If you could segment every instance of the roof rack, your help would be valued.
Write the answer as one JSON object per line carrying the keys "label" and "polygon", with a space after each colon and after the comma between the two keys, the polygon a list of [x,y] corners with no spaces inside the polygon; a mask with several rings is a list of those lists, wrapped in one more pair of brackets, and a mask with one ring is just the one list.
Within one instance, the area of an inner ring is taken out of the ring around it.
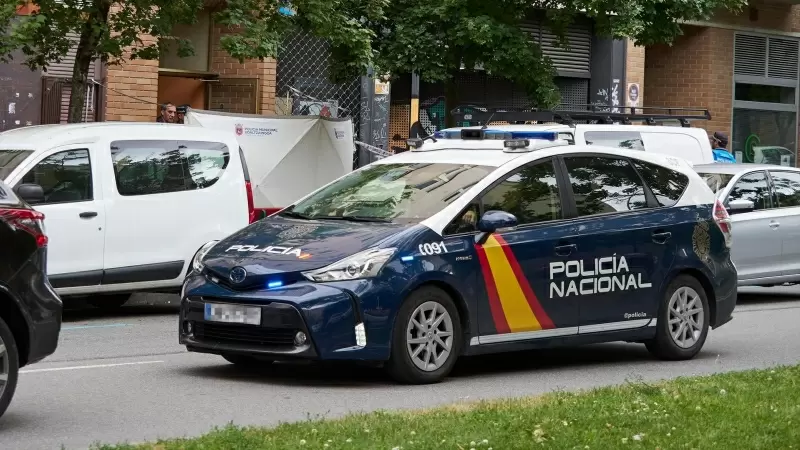
{"label": "roof rack", "polygon": [[[627,125],[634,121],[642,121],[649,125],[654,125],[666,121],[678,121],[682,127],[690,127],[690,121],[711,119],[710,111],[706,108],[672,107],[616,107],[592,104],[585,105],[564,105],[555,109],[492,107],[488,107],[476,105],[461,105],[451,110],[451,116],[459,123],[468,122],[474,125],[486,125],[494,121],[504,121],[512,124],[529,122],[566,124],[574,127],[576,121],[588,121],[600,124],[610,124],[621,123]],[[566,107],[579,109],[561,109]]]}

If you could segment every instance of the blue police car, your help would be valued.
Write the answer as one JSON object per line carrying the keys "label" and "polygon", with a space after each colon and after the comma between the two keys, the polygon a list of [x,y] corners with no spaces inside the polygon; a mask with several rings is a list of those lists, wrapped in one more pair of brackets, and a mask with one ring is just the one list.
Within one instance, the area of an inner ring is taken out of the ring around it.
{"label": "blue police car", "polygon": [[654,153],[574,144],[569,133],[537,131],[535,126],[508,125],[443,130],[430,138],[411,140],[412,150],[367,165],[316,191],[274,215],[261,220],[220,241],[208,243],[198,251],[183,287],[179,327],[180,342],[190,351],[218,354],[234,364],[257,365],[288,359],[342,360],[382,362],[396,380],[409,383],[435,383],[447,376],[459,356],[551,346],[623,341],[644,343],[654,356],[677,361],[694,357],[703,346],[709,330],[729,322],[737,300],[737,273],[730,257],[731,223],[724,207],[686,161]]}

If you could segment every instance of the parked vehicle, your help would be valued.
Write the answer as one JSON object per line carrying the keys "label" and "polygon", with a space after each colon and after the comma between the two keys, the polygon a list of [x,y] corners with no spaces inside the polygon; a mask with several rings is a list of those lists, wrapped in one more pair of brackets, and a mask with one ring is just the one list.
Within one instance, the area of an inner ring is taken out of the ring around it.
{"label": "parked vehicle", "polygon": [[725,209],[687,161],[657,153],[575,144],[560,138],[561,131],[520,130],[521,126],[493,126],[488,129],[475,128],[443,130],[436,139],[408,140],[412,150],[374,162],[308,195],[287,208],[217,242],[208,242],[198,253],[183,288],[179,326],[179,340],[190,351],[218,354],[236,365],[262,365],[273,360],[298,358],[382,362],[398,382],[429,383],[445,378],[460,355],[624,340],[644,343],[655,356],[669,360],[686,360],[700,352],[709,331],[730,321],[736,302],[736,270],[729,257],[730,223]]}
{"label": "parked vehicle", "polygon": [[197,247],[211,239],[220,239],[246,226],[255,216],[248,173],[234,133],[171,124],[106,122],[25,127],[0,133],[0,180],[4,180],[22,195],[32,187],[41,187],[44,198],[27,200],[48,218],[48,277],[61,296],[90,295],[89,301],[100,308],[124,305],[132,292],[147,290],[169,292],[178,291]]}
{"label": "parked vehicle", "polygon": [[800,282],[800,241],[797,230],[800,230],[800,169],[778,165],[745,163],[732,165],[712,164],[694,166],[696,170],[727,209],[734,224],[732,258],[737,268],[740,286],[756,285],[765,286]]}
{"label": "parked vehicle", "polygon": [[[0,180],[0,417],[6,411],[14,395],[20,368],[37,362],[52,354],[57,348],[62,316],[62,302],[50,284],[45,272],[48,241],[43,225],[44,215],[31,207],[17,197],[8,185]],[[27,185],[21,190],[28,198],[43,197],[41,189]]]}
{"label": "parked vehicle", "polygon": [[[466,112],[468,107],[455,108],[452,114],[460,120],[468,118],[471,123],[481,124],[493,121],[506,121],[510,123],[532,119],[538,121],[541,125],[519,125],[517,129],[510,125],[507,129],[551,131],[562,131],[572,135],[576,144],[595,145],[625,149],[646,151],[683,158],[695,164],[714,163],[715,158],[706,129],[689,126],[692,122],[711,119],[708,110],[700,108],[637,108],[637,113],[620,112],[616,113],[597,111],[578,111],[562,110],[529,112],[521,111],[491,110]],[[646,125],[633,125],[628,123],[636,121],[650,123]],[[639,112],[643,111],[657,111],[661,113]],[[596,123],[578,123],[582,121],[590,121]]]}

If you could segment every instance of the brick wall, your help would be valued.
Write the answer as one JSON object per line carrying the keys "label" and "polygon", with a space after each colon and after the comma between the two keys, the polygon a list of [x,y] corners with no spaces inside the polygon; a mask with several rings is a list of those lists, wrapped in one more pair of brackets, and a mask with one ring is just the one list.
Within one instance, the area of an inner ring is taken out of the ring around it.
{"label": "brick wall", "polygon": [[[787,4],[782,4],[776,1],[767,2],[751,0],[749,6],[744,8],[739,14],[733,14],[727,11],[720,11],[716,13],[711,21],[715,23],[734,25],[745,27],[762,28],[773,30],[786,31],[797,31],[800,24],[797,8]],[[751,10],[754,14],[751,18]]]}
{"label": "brick wall", "polygon": [[[229,112],[250,113],[255,113],[254,104],[260,114],[275,114],[276,68],[276,62],[272,60],[263,61],[253,60],[247,61],[243,64],[228,55],[220,46],[219,41],[222,35],[236,32],[216,25],[213,27],[211,71],[219,73],[221,82],[215,82],[211,87],[210,108],[214,110],[221,110]],[[248,80],[257,80],[258,84]]]}
{"label": "brick wall", "polygon": [[[105,121],[138,121],[142,122],[155,121],[157,112],[158,90],[158,61],[133,60],[120,65],[111,65],[107,67],[106,82],[107,86],[105,100]],[[147,36],[142,36],[143,43],[148,44],[153,39]]]}
{"label": "brick wall", "polygon": [[685,30],[685,34],[677,39],[672,46],[662,45],[648,47],[645,56],[645,90],[647,94],[646,106],[704,107],[710,109],[712,120],[695,122],[694,125],[704,128],[710,132],[719,131],[731,132],[733,57],[733,31],[725,29],[688,26]]}
{"label": "brick wall", "polygon": [[633,40],[628,39],[627,44],[625,70],[625,77],[626,81],[625,92],[626,105],[628,106],[627,83],[639,83],[639,93],[638,106],[644,106],[645,76],[645,48],[635,46]]}

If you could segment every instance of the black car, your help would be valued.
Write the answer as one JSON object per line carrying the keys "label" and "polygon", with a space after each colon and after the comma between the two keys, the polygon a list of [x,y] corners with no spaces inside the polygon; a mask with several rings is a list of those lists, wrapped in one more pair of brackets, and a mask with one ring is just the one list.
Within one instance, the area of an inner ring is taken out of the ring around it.
{"label": "black car", "polygon": [[20,368],[44,359],[56,350],[61,327],[62,313],[62,301],[51,286],[46,275],[46,259],[47,239],[43,226],[44,215],[33,209],[19,197],[33,199],[43,194],[40,187],[21,185],[18,194],[0,180],[0,417],[7,410],[14,393]]}

